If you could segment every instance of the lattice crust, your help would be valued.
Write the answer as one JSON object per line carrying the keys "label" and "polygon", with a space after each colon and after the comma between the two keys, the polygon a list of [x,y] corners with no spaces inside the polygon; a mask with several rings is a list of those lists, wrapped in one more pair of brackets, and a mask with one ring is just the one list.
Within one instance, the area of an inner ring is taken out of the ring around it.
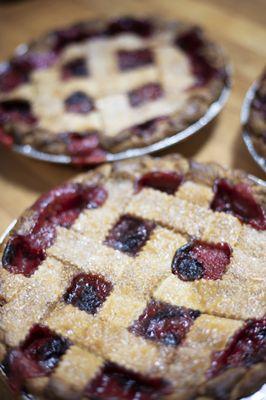
{"label": "lattice crust", "polygon": [[[10,140],[15,142],[29,144],[38,149],[53,153],[66,153],[76,157],[104,157],[102,150],[120,151],[128,148],[150,144],[185,128],[204,114],[209,106],[220,94],[227,81],[225,69],[226,60],[220,48],[207,40],[199,28],[181,23],[166,23],[155,20],[122,19],[117,21],[89,22],[85,24],[67,28],[63,31],[50,33],[30,46],[26,53],[11,60],[7,70],[0,75],[0,112],[8,114],[8,122],[3,127]],[[77,145],[77,137],[73,138],[73,132],[79,135],[79,139],[88,139]],[[135,28],[137,24],[145,25],[144,32]],[[116,32],[111,31],[116,24]]]}
{"label": "lattice crust", "polygon": [[249,116],[247,123],[247,129],[250,134],[252,141],[257,153],[266,160],[266,147],[265,143],[266,131],[266,118],[265,114],[266,106],[265,98],[266,90],[266,70],[264,70],[257,83],[257,87],[250,105]]}
{"label": "lattice crust", "polygon": [[[81,206],[70,225],[65,226],[59,214],[48,214],[58,206],[50,206],[44,219],[54,226],[54,239],[45,249],[45,256],[31,274],[14,273],[13,258],[18,249],[9,245],[14,237],[35,234],[38,215],[43,209],[35,205],[23,215],[2,246],[1,290],[0,353],[5,372],[10,375],[12,368],[11,358],[19,351],[26,355],[35,331],[57,342],[58,359],[47,370],[34,377],[23,372],[23,387],[39,398],[53,395],[63,399],[88,398],[95,396],[94,388],[102,382],[111,382],[108,391],[113,390],[115,376],[122,374],[122,381],[135,382],[132,390],[151,390],[160,396],[150,398],[183,400],[206,395],[208,399],[220,399],[220,393],[224,393],[224,398],[234,400],[256,389],[264,381],[263,344],[252,360],[253,338],[249,342],[251,357],[247,364],[240,360],[213,373],[216,354],[225,350],[235,340],[247,351],[239,330],[243,331],[256,321],[261,325],[266,311],[265,292],[265,224],[252,213],[250,221],[247,207],[244,223],[242,216],[215,210],[214,206],[218,184],[223,177],[236,191],[242,181],[241,190],[255,208],[264,203],[265,190],[257,186],[241,173],[228,171],[214,165],[197,165],[177,156],[170,156],[159,159],[146,158],[104,166],[77,177],[73,182],[75,190],[89,187],[96,199],[88,197],[88,207]],[[219,275],[212,269],[207,271],[206,251],[216,251],[211,259],[219,263]],[[197,275],[202,269],[193,270],[194,275],[188,275],[184,265],[195,268],[205,268],[204,274]],[[57,189],[57,197],[63,196],[64,192]],[[70,209],[63,217],[69,219]],[[5,249],[9,246],[8,257]]]}

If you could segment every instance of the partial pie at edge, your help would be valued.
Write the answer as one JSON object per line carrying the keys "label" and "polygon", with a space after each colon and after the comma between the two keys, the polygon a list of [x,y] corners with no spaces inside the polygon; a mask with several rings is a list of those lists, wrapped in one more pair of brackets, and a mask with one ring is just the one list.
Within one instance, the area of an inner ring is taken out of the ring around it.
{"label": "partial pie at edge", "polygon": [[201,396],[219,400],[239,399],[258,389],[265,381],[265,310],[265,189],[255,184],[243,172],[226,170],[215,164],[198,164],[176,155],[162,158],[150,158],[104,165],[56,188],[44,195],[24,213],[2,246],[1,290],[1,356],[3,369],[13,390],[18,391],[24,390],[41,398],[72,399],[76,398],[103,399],[117,398],[130,400],[191,399]]}

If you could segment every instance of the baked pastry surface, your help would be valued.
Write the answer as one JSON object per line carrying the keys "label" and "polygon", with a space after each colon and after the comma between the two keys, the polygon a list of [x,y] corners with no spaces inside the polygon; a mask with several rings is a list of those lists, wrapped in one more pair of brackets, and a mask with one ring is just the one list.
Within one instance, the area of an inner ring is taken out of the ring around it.
{"label": "baked pastry surface", "polygon": [[0,288],[1,310],[0,331],[2,368],[12,389],[17,393],[25,391],[41,399],[114,399],[143,400],[166,399],[185,400],[198,398],[224,400],[236,400],[253,392],[265,382],[266,329],[265,310],[265,240],[266,234],[265,189],[257,185],[242,172],[227,170],[215,164],[200,164],[175,155],[161,158],[149,158],[104,165],[56,188],[45,194],[23,214],[2,245],[1,251]]}
{"label": "baked pastry surface", "polygon": [[219,46],[210,41],[200,28],[179,22],[168,23],[153,19],[139,19],[126,17],[118,20],[104,21],[90,21],[52,32],[29,45],[28,49],[14,56],[0,71],[0,140],[7,145],[18,144],[29,145],[37,150],[48,153],[70,155],[74,163],[96,163],[104,160],[107,152],[117,152],[128,149],[149,145],[186,128],[205,114],[211,104],[217,99],[228,82],[225,57]]}

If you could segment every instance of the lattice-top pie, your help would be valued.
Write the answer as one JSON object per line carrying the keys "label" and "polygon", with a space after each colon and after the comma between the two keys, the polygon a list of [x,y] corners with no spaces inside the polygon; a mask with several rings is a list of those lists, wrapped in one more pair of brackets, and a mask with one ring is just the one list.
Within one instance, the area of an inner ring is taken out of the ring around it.
{"label": "lattice-top pie", "polygon": [[220,94],[227,82],[227,74],[225,68],[225,59],[219,47],[209,41],[198,27],[180,23],[165,23],[150,19],[122,18],[118,20],[81,23],[49,34],[30,45],[27,51],[15,57],[2,68],[0,75],[0,140],[9,146],[13,143],[31,145],[36,149],[49,153],[70,155],[76,163],[89,163],[102,161],[107,151],[115,152],[134,147],[145,146],[183,129],[204,115],[209,106]]}
{"label": "lattice-top pie", "polygon": [[2,266],[0,271],[1,317],[0,327],[2,368],[14,392],[26,391],[43,399],[139,400],[208,398],[222,400],[237,399],[255,390],[265,381],[266,330],[265,277],[265,239],[266,235],[265,190],[253,183],[243,173],[227,171],[216,165],[203,165],[187,161],[177,155],[159,159],[145,158],[141,160],[102,166],[50,191],[39,199],[20,219],[3,244],[1,252]]}
{"label": "lattice-top pie", "polygon": [[266,68],[264,72],[258,82],[254,97],[251,102],[250,107],[249,114],[249,118],[247,122],[247,129],[251,136],[254,147],[256,151],[260,156],[264,158],[266,167]]}

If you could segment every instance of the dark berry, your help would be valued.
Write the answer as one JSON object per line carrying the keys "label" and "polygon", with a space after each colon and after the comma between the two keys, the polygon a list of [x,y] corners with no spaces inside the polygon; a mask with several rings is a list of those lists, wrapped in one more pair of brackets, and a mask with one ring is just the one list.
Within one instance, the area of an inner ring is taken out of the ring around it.
{"label": "dark berry", "polygon": [[81,311],[85,311],[90,314],[95,314],[99,308],[103,303],[112,290],[112,284],[100,275],[86,274],[80,274],[74,278],[71,285],[66,292],[64,296],[65,302],[79,308]]}
{"label": "dark berry", "polygon": [[143,49],[131,50],[120,50],[117,52],[118,62],[119,67],[121,71],[125,71],[141,67],[155,63],[154,62],[154,56],[151,50],[147,48]]}
{"label": "dark berry", "polygon": [[150,172],[145,174],[138,179],[135,184],[136,191],[140,191],[142,188],[147,187],[164,192],[168,194],[174,194],[180,185],[183,179],[183,176],[173,172],[153,171],[155,172]]}
{"label": "dark berry", "polygon": [[28,379],[47,376],[50,374],[57,365],[60,359],[70,346],[70,343],[65,339],[53,332],[47,327],[39,325],[34,325],[31,329],[28,335],[22,344],[17,348],[11,349],[8,353],[4,361],[3,366],[4,371],[7,376],[10,386],[15,392],[19,392],[22,388],[24,382]]}
{"label": "dark berry", "polygon": [[227,243],[210,243],[199,241],[194,241],[180,248],[176,252],[172,262],[172,273],[178,276],[181,280],[190,281],[198,280],[202,278],[215,280],[217,279],[221,279],[226,270],[226,269],[229,264],[232,251],[230,247]]}
{"label": "dark berry", "polygon": [[129,329],[129,331],[150,340],[159,342],[164,345],[169,346],[178,346],[185,337],[194,321],[200,314],[200,312],[182,307],[177,307],[161,302],[151,301],[140,317],[133,324]]}
{"label": "dark berry", "polygon": [[143,138],[148,138],[152,136],[156,131],[158,127],[161,122],[168,122],[169,124],[169,118],[165,116],[154,118],[153,119],[146,121],[145,122],[131,127],[130,130],[132,134]]}
{"label": "dark berry", "polygon": [[150,102],[154,101],[162,97],[164,93],[162,88],[160,84],[156,83],[148,83],[138,88],[132,90],[132,91],[128,92],[129,101],[131,106],[134,107],[138,107]]}
{"label": "dark berry", "polygon": [[119,34],[126,33],[131,33],[137,35],[141,37],[149,37],[153,32],[153,28],[152,24],[149,20],[145,19],[139,19],[131,17],[124,17],[111,21],[108,27],[107,26],[106,34],[111,36],[115,36]]}
{"label": "dark berry", "polygon": [[96,208],[102,205],[105,201],[107,197],[107,193],[102,187],[94,186],[87,186],[76,183],[68,183],[54,189],[40,197],[32,207],[34,225],[27,234],[23,235],[14,234],[8,241],[3,254],[2,261],[4,267],[11,272],[16,273],[21,273],[27,276],[31,275],[45,258],[46,254],[45,250],[52,245],[56,236],[56,226],[62,226],[68,229],[84,209]]}
{"label": "dark berry", "polygon": [[76,58],[68,62],[62,66],[62,78],[65,80],[75,77],[83,77],[88,76],[88,69],[87,64],[85,59],[80,57],[81,58]]}
{"label": "dark berry", "polygon": [[27,124],[33,124],[38,120],[33,116],[30,103],[24,99],[13,99],[11,100],[0,101],[0,125],[5,126],[3,125],[9,124],[15,122],[21,122]]}
{"label": "dark berry", "polygon": [[181,48],[186,54],[189,58],[192,71],[197,80],[197,86],[202,86],[206,85],[209,81],[218,76],[222,74],[224,75],[224,71],[220,70],[210,63],[209,59],[204,53],[204,51],[207,52],[207,46],[208,46],[203,37],[201,29],[197,27],[193,27],[193,28],[189,30],[184,32],[176,38],[175,42],[177,46]]}
{"label": "dark berry", "polygon": [[91,29],[88,25],[83,23],[79,23],[71,26],[65,29],[55,31],[52,36],[54,42],[53,46],[53,50],[55,53],[59,53],[66,47],[72,44],[77,43],[81,43],[88,40],[105,35],[104,32]]}
{"label": "dark berry", "polygon": [[163,396],[171,393],[171,387],[168,382],[160,378],[152,378],[143,376],[135,372],[128,370],[113,363],[108,362],[103,368],[101,372],[90,382],[85,390],[85,396],[90,399],[105,400],[160,400]]}
{"label": "dark berry", "polygon": [[265,211],[255,198],[250,187],[243,183],[234,184],[225,179],[217,179],[215,182],[213,187],[214,195],[212,202],[210,206],[212,210],[220,212],[230,213],[239,219],[244,223],[250,224],[254,228],[258,230],[266,230],[266,215]]}
{"label": "dark berry", "polygon": [[173,261],[172,270],[174,274],[178,275],[179,278],[185,281],[192,281],[200,279],[204,276],[204,268],[202,264],[192,257],[188,255],[187,255],[180,258],[178,254],[177,257],[175,257]]}
{"label": "dark berry", "polygon": [[20,273],[26,276],[30,276],[36,269],[45,258],[45,253],[43,248],[37,247],[32,244],[32,237],[29,235],[25,236],[19,235],[15,235],[9,239],[3,253],[2,260],[2,264],[4,268],[8,269],[9,272],[14,273]]}
{"label": "dark berry", "polygon": [[0,91],[3,92],[8,92],[25,83],[29,82],[29,78],[30,68],[28,71],[18,66],[11,62],[12,63],[9,63],[6,69],[1,73],[0,74]]}
{"label": "dark berry", "polygon": [[94,110],[94,104],[91,98],[84,93],[80,91],[77,91],[70,95],[65,101],[65,108],[67,112],[77,113],[82,114],[86,114],[93,110]]}
{"label": "dark berry", "polygon": [[64,134],[64,139],[67,144],[67,150],[69,154],[73,156],[90,154],[93,150],[99,147],[99,136],[96,132],[94,133],[86,133],[82,134],[80,133],[76,133],[72,133]]}
{"label": "dark berry", "polygon": [[249,367],[254,364],[261,362],[266,361],[266,318],[255,320],[248,320],[240,330],[236,332],[234,336],[230,338],[225,348],[221,351],[214,354],[211,366],[207,373],[207,378],[212,378],[229,368],[244,367]]}
{"label": "dark berry", "polygon": [[128,215],[123,215],[111,230],[108,235],[105,241],[105,244],[129,255],[135,256],[140,250],[144,245],[149,238],[151,233],[155,227],[155,224],[149,221],[145,221],[139,218]]}

